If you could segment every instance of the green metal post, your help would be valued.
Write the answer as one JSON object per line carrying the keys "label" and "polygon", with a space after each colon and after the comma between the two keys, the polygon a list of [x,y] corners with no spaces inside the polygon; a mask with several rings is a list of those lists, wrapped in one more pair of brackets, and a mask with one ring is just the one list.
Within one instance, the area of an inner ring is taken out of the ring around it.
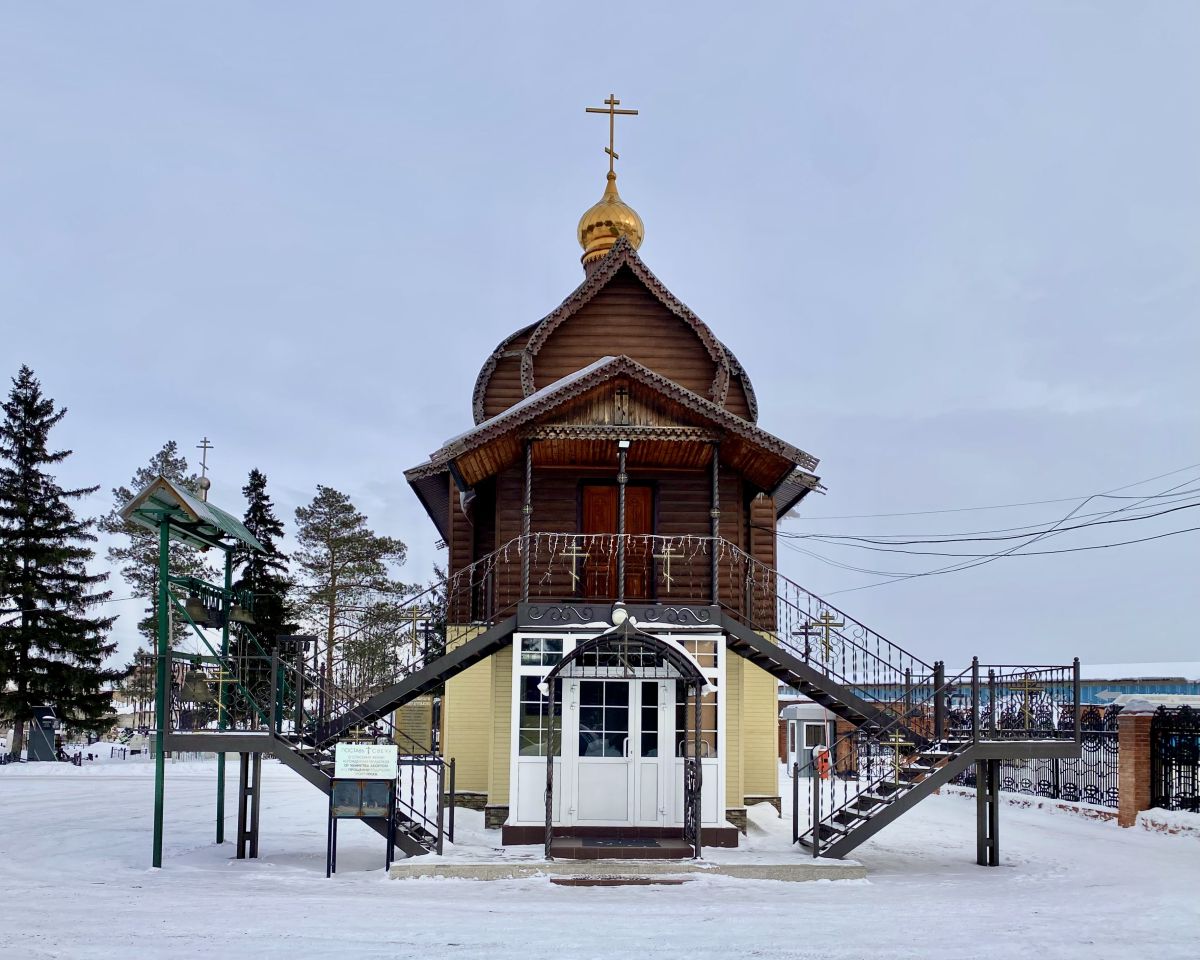
{"label": "green metal post", "polygon": [[157,731],[152,866],[159,869],[162,865],[163,818],[165,778],[165,745],[169,704],[168,689],[168,662],[170,647],[168,607],[169,601],[169,556],[170,534],[169,518],[164,515],[159,522],[159,554],[157,624],[158,630],[156,684],[156,723]]}
{"label": "green metal post", "polygon": [[[227,721],[225,672],[228,668],[230,627],[230,614],[232,607],[232,551],[225,550],[224,588],[224,622],[222,627],[221,656],[218,678],[218,731],[226,730]],[[217,755],[216,837],[216,844],[224,843],[224,814],[226,758],[223,752]]]}

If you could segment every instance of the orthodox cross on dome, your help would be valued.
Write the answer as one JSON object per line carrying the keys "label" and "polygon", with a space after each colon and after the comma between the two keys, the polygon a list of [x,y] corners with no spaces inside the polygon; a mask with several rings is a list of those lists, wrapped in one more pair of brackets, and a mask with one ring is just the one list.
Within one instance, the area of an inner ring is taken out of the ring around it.
{"label": "orthodox cross on dome", "polygon": [[610,137],[609,145],[605,150],[609,157],[609,174],[614,175],[614,160],[619,159],[619,155],[615,151],[615,115],[637,115],[639,110],[631,109],[615,109],[622,102],[610,93],[610,97],[603,101],[607,106],[600,108],[587,107],[584,111],[590,113],[605,114],[609,115]]}
{"label": "orthodox cross on dome", "polygon": [[201,474],[199,482],[201,499],[207,502],[207,494],[211,484],[207,477],[207,456],[208,450],[215,449],[206,435],[196,447],[202,451]]}

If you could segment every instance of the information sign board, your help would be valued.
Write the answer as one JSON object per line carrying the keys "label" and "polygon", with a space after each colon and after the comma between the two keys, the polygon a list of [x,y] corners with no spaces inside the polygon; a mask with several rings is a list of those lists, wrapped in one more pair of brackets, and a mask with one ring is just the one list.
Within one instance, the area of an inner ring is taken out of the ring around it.
{"label": "information sign board", "polygon": [[394,780],[398,777],[398,748],[395,744],[339,743],[335,747],[335,766],[334,777],[340,779],[361,779]]}

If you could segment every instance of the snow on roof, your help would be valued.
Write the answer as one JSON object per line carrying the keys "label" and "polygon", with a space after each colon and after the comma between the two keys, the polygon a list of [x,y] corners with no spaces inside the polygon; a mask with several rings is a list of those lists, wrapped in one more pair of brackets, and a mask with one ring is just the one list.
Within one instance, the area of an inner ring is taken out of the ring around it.
{"label": "snow on roof", "polygon": [[1106,664],[1081,663],[1080,674],[1082,680],[1114,680],[1181,679],[1200,682],[1200,661],[1172,661],[1164,662]]}

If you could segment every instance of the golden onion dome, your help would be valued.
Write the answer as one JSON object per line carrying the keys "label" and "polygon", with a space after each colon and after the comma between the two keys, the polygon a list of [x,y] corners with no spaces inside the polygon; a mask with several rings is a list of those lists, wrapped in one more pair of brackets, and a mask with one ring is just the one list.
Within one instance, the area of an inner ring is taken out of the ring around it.
{"label": "golden onion dome", "polygon": [[585,266],[605,256],[621,236],[626,236],[635,249],[639,248],[644,238],[644,225],[638,213],[621,199],[616,186],[616,174],[611,171],[607,174],[607,182],[602,198],[581,216],[578,226],[578,240],[584,252],[581,259]]}

